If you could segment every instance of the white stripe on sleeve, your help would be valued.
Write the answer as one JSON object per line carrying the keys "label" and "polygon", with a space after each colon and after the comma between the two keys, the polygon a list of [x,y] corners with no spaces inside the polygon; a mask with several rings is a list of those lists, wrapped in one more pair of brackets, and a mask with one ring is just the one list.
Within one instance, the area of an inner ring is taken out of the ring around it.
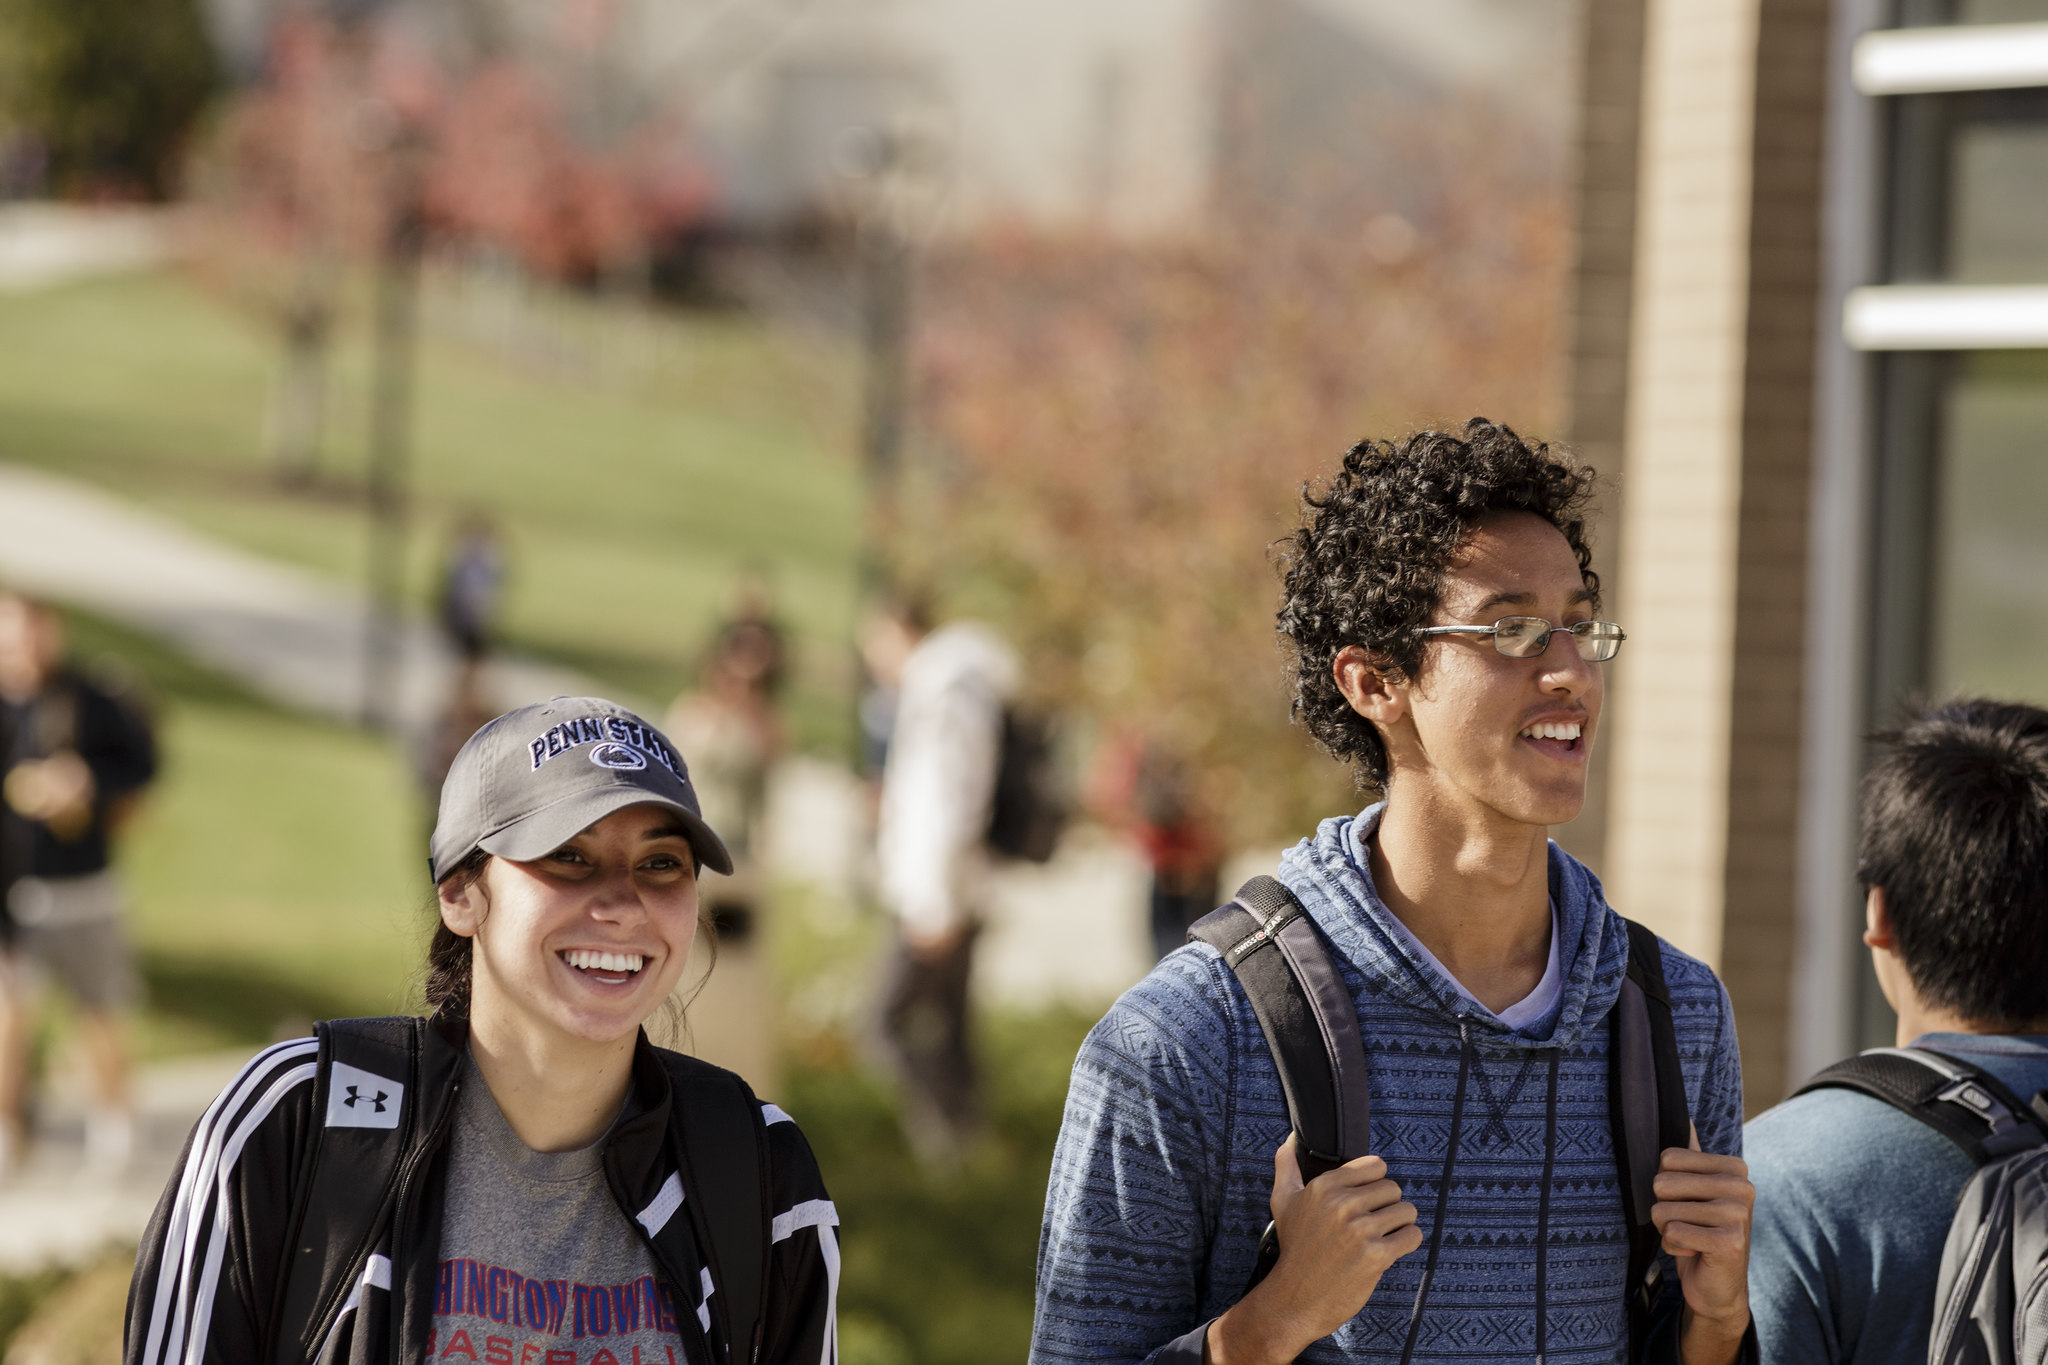
{"label": "white stripe on sleeve", "polygon": [[232,1221],[230,1193],[233,1168],[248,1140],[295,1086],[312,1078],[317,1066],[310,1061],[280,1077],[241,1121],[221,1151],[215,1182],[215,1208],[202,1258],[202,1269],[193,1309],[192,1328],[186,1338],[183,1357],[187,1365],[202,1365],[212,1310]]}
{"label": "white stripe on sleeve", "polygon": [[671,1173],[661,1186],[653,1200],[637,1215],[637,1219],[651,1239],[658,1234],[684,1202],[684,1194],[678,1173]]}
{"label": "white stripe on sleeve", "polygon": [[791,1116],[775,1104],[764,1102],[761,1107],[765,1126],[772,1126],[779,1123],[793,1123]]}
{"label": "white stripe on sleeve", "polygon": [[196,1126],[164,1237],[143,1360],[144,1365],[161,1365],[170,1353],[184,1354],[176,1344],[185,1320],[185,1287],[201,1231],[194,1216],[204,1211],[200,1192],[213,1183],[224,1127],[253,1094],[261,1093],[280,1067],[288,1067],[284,1077],[291,1084],[312,1079],[318,1040],[307,1038],[275,1045],[258,1054],[217,1097]]}
{"label": "white stripe on sleeve", "polygon": [[773,1218],[771,1242],[779,1242],[786,1239],[802,1228],[813,1227],[825,1228],[838,1226],[839,1220],[835,1205],[829,1200],[810,1200],[796,1205]]}
{"label": "white stripe on sleeve", "polygon": [[828,1319],[820,1365],[837,1365],[839,1357],[836,1310],[836,1299],[840,1276],[840,1255],[833,1227],[837,1222],[835,1214],[832,1225],[819,1225],[818,1230],[819,1250],[827,1272],[828,1290]]}

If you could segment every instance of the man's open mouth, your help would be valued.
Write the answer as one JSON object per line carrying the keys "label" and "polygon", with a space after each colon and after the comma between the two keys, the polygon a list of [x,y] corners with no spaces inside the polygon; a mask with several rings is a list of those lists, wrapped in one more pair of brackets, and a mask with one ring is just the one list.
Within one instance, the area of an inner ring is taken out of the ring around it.
{"label": "man's open mouth", "polygon": [[644,967],[645,957],[638,953],[572,949],[558,953],[567,966],[602,979],[623,980],[636,974]]}
{"label": "man's open mouth", "polygon": [[1519,732],[1519,738],[1536,742],[1538,746],[1564,752],[1574,752],[1580,749],[1584,723],[1575,721],[1537,723],[1526,727]]}

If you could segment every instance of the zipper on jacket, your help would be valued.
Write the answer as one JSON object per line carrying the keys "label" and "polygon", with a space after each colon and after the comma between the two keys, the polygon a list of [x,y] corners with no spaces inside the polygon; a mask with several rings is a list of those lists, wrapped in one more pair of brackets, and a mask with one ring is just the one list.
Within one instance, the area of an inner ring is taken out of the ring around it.
{"label": "zipper on jacket", "polygon": [[[318,1326],[318,1335],[310,1340],[301,1339],[303,1348],[312,1360],[324,1349],[339,1320],[339,1311],[347,1296],[357,1285],[374,1250],[376,1240],[373,1234],[352,1256],[345,1273],[333,1282],[311,1321]],[[427,1152],[447,1130],[454,1112],[453,1095],[460,1092],[460,1078],[450,1092],[451,1099],[442,1118],[425,1142],[417,1146],[401,1170],[394,1199],[386,1205],[386,1212],[392,1213],[393,1243],[392,1256],[394,1283],[391,1295],[396,1301],[398,1268],[403,1264],[398,1255],[402,1226],[400,1217],[411,1178]]]}
{"label": "zipper on jacket", "polygon": [[462,1086],[462,1077],[459,1072],[449,1089],[444,1111],[433,1129],[411,1154],[401,1172],[392,1209],[392,1287],[389,1294],[390,1340],[391,1347],[388,1359],[394,1362],[403,1361],[403,1287],[409,1285],[404,1239],[407,1226],[406,1212],[415,1176],[426,1161],[440,1146],[452,1124]]}

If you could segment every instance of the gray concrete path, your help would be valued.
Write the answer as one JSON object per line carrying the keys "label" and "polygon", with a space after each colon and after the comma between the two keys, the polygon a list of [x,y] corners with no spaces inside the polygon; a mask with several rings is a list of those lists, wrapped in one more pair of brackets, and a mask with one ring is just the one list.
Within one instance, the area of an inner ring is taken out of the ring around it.
{"label": "gray concrete path", "polygon": [[[86,484],[18,465],[0,464],[0,581],[97,612],[161,638],[282,705],[350,721],[363,713],[369,614],[361,591],[198,534],[165,516]],[[398,631],[397,717],[409,730],[427,727],[445,704],[453,673],[453,656],[437,632],[424,622],[409,618]],[[504,709],[556,695],[586,693],[593,684],[574,672],[510,656],[492,662],[493,697]]]}
{"label": "gray concrete path", "polygon": [[85,1110],[83,1095],[61,1082],[39,1097],[37,1140],[26,1167],[0,1179],[0,1275],[30,1272],[51,1264],[80,1265],[113,1245],[133,1246],[146,1224],[193,1123],[253,1054],[252,1050],[179,1058],[140,1069],[136,1081],[136,1141],[133,1159],[114,1173],[87,1167],[82,1153]]}
{"label": "gray concrete path", "polygon": [[177,210],[139,206],[93,207],[41,202],[0,205],[0,292],[19,292],[61,284],[82,277],[143,268],[156,264],[172,255],[176,240]]}

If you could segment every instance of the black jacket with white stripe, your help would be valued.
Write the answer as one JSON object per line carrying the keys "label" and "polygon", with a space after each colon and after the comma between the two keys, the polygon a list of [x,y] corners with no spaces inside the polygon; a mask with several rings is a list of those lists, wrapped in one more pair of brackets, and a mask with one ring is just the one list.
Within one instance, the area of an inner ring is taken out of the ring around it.
{"label": "black jacket with white stripe", "polygon": [[[313,1037],[274,1045],[254,1059],[199,1120],[143,1238],[128,1303],[124,1365],[257,1365],[298,1360],[324,1365],[407,1365],[427,1359],[436,1304],[448,1134],[468,1041],[462,1024],[437,1021],[421,1030],[409,1084],[336,1065]],[[744,1365],[749,1351],[729,1352],[702,1239],[710,1236],[671,1128],[671,1065],[642,1035],[633,1060],[635,1111],[609,1134],[603,1162],[615,1200],[646,1240],[672,1302],[688,1365]],[[760,1365],[836,1365],[837,1218],[808,1145],[792,1121],[774,1105],[763,1105],[772,1224],[758,1348],[751,1356]],[[394,1176],[337,1186],[334,1175],[351,1167],[324,1154],[317,1165],[323,1193],[312,1197],[315,1146],[321,1140],[371,1154],[358,1165]],[[353,1197],[378,1207],[333,1210]],[[584,1365],[573,1341],[560,1345]]]}

